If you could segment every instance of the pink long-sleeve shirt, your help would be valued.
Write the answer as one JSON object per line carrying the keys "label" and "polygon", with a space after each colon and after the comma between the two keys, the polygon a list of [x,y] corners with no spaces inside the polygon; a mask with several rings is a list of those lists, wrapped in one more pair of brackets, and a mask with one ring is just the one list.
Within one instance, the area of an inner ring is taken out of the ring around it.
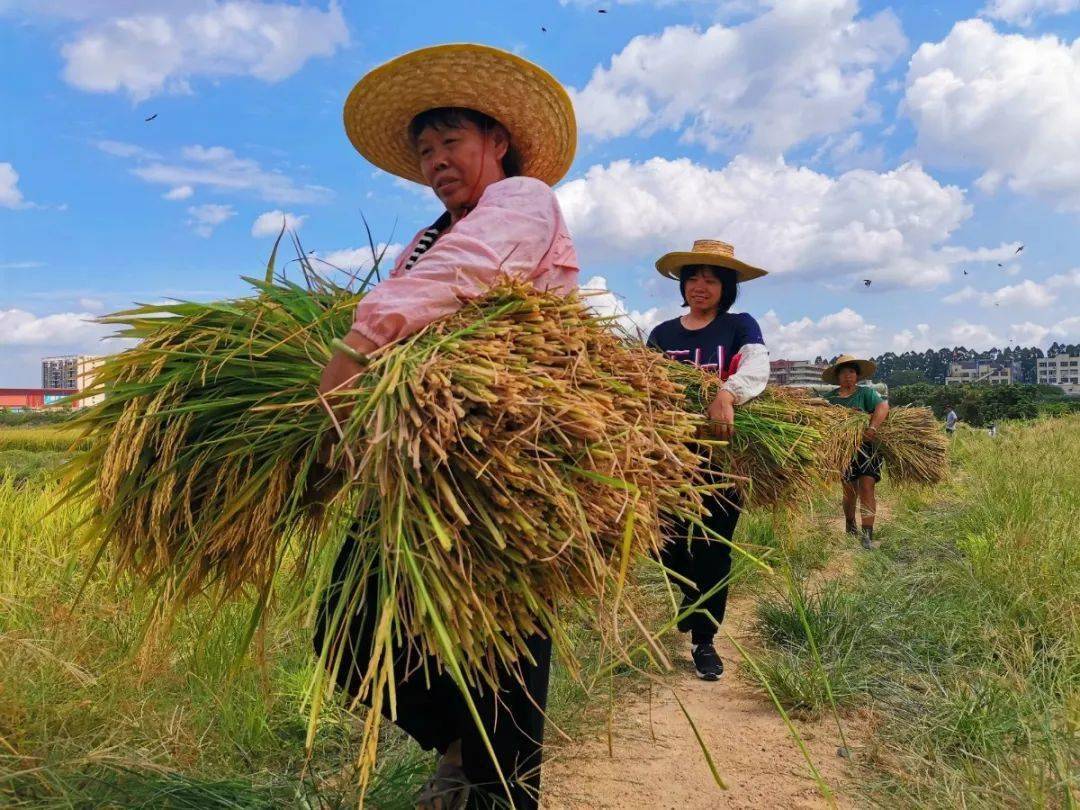
{"label": "pink long-sleeve shirt", "polygon": [[391,274],[358,303],[352,328],[380,347],[411,335],[436,320],[459,310],[466,301],[480,297],[503,274],[530,282],[538,289],[567,293],[577,288],[579,267],[576,253],[554,191],[542,181],[529,177],[511,177],[488,186],[474,209],[438,238],[436,242],[406,271],[405,265],[424,232],[420,230],[399,257]]}

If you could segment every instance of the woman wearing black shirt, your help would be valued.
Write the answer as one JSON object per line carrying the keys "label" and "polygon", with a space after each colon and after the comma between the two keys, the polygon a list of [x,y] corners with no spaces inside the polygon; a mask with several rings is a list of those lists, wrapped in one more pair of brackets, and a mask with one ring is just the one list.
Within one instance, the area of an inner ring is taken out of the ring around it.
{"label": "woman wearing black shirt", "polygon": [[[737,296],[737,284],[766,275],[766,271],[735,260],[733,246],[713,240],[697,240],[691,252],[668,253],[655,264],[660,273],[679,282],[680,293],[690,312],[654,327],[647,344],[678,360],[715,371],[724,382],[707,411],[717,438],[730,439],[734,431],[734,408],[763,392],[769,377],[768,354],[757,322],[750,314],[729,312]],[[696,584],[696,588],[678,579],[684,595],[683,610],[698,601],[702,594],[716,590],[696,611],[679,622],[679,631],[691,633],[691,652],[699,678],[715,682],[723,672],[723,665],[713,645],[716,628],[723,620],[727,598],[726,581],[731,569],[731,547],[725,542],[701,539],[698,528],[677,520],[662,554],[663,565]],[[710,530],[731,541],[741,511],[738,494],[732,489],[723,494],[708,497],[705,504],[710,514],[704,521]]]}

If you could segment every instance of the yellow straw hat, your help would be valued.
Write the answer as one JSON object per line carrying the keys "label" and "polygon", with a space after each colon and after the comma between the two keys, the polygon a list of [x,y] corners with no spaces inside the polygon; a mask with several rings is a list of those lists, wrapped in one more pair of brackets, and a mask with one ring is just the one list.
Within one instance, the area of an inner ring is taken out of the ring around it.
{"label": "yellow straw hat", "polygon": [[656,269],[666,277],[678,280],[681,269],[688,265],[707,265],[735,270],[737,282],[743,282],[766,275],[768,271],[747,264],[736,259],[733,245],[718,240],[700,239],[695,241],[690,252],[669,252],[656,261]]}
{"label": "yellow straw hat", "polygon": [[839,367],[847,364],[855,364],[858,368],[858,378],[863,379],[871,377],[876,370],[876,364],[871,360],[859,358],[848,354],[843,354],[832,364],[823,371],[821,377],[824,382],[832,384],[838,384],[838,371]]}
{"label": "yellow straw hat", "polygon": [[415,116],[427,110],[444,107],[468,108],[491,116],[508,130],[512,143],[522,158],[522,173],[554,186],[570,168],[576,150],[577,132],[573,105],[565,89],[556,79],[535,64],[503,50],[475,44],[450,44],[425,48],[402,55],[369,72],[353,87],[344,106],[344,123],[349,139],[360,154],[382,170],[425,185],[418,159],[407,129]]}

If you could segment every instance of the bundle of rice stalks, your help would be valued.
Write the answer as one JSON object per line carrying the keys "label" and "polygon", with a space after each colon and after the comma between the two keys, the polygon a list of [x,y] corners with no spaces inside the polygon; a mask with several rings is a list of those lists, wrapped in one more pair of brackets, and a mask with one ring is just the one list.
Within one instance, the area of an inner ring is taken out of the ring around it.
{"label": "bundle of rice stalks", "polygon": [[[896,407],[890,409],[887,419],[877,430],[873,446],[884,462],[887,475],[892,482],[899,484],[935,484],[944,481],[948,472],[948,440],[931,409],[923,407]],[[861,414],[859,419],[849,431],[848,444],[860,445],[870,417]]]}
{"label": "bundle of rice stalks", "polygon": [[[444,321],[370,357],[357,377],[324,400],[315,391],[335,338],[347,332],[357,296],[339,288],[252,281],[256,296],[213,304],[182,303],[140,308],[105,319],[141,341],[137,347],[109,359],[96,375],[94,391],[106,399],[79,418],[88,448],[73,461],[68,497],[91,499],[91,534],[114,565],[156,586],[168,607],[210,588],[222,596],[252,589],[258,596],[257,618],[282,570],[325,587],[333,559],[347,535],[359,549],[342,587],[353,599],[342,600],[325,633],[332,640],[344,632],[345,620],[376,588],[375,653],[366,665],[360,697],[370,701],[363,773],[370,774],[382,703],[394,706],[390,644],[414,637],[416,655],[433,655],[463,689],[526,657],[525,638],[542,631],[571,669],[575,662],[563,626],[574,609],[611,610],[617,603],[632,558],[660,548],[662,514],[698,521],[703,508],[694,439],[704,420],[688,411],[661,355],[628,349],[582,302],[507,283]],[[313,720],[339,661],[331,659],[328,645],[314,690]],[[321,445],[335,437],[328,477],[316,463]],[[313,490],[329,502],[323,510],[309,506]]]}
{"label": "bundle of rice stalks", "polygon": [[[842,460],[845,465],[850,458],[849,444],[854,438],[843,428],[853,422],[849,415],[803,389],[770,386],[759,396],[735,409],[735,432],[729,445],[709,448],[709,466],[732,475],[746,505],[762,508],[791,505],[812,495],[814,490],[826,485]],[[684,386],[688,407],[695,413],[704,414],[716,395],[722,383],[715,373],[704,372],[690,365],[667,360],[669,376]]]}

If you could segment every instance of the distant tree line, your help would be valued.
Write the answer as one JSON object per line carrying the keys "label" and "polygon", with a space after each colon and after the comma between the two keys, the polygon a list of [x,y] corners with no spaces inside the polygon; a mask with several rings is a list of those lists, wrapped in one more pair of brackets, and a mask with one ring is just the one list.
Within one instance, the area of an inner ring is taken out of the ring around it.
{"label": "distant tree line", "polygon": [[[1039,347],[1008,346],[1004,349],[992,348],[987,351],[980,352],[961,346],[950,348],[929,349],[923,352],[910,351],[901,353],[888,352],[874,358],[878,368],[874,379],[887,384],[890,389],[900,386],[916,385],[922,383],[943,385],[951,362],[978,360],[1006,363],[1018,362],[1020,366],[1020,383],[1037,384],[1037,360],[1046,357],[1054,357],[1060,354],[1069,355],[1080,355],[1080,344],[1068,344],[1055,342],[1045,352]],[[822,363],[836,360],[819,357],[814,362]]]}
{"label": "distant tree line", "polygon": [[1080,399],[1070,399],[1056,386],[1023,384],[1001,385],[988,385],[970,384],[945,386],[925,383],[890,387],[889,401],[892,406],[914,405],[930,407],[939,418],[943,418],[951,405],[963,422],[980,427],[1005,419],[1030,419],[1045,415],[1059,415],[1072,412],[1080,412]]}

